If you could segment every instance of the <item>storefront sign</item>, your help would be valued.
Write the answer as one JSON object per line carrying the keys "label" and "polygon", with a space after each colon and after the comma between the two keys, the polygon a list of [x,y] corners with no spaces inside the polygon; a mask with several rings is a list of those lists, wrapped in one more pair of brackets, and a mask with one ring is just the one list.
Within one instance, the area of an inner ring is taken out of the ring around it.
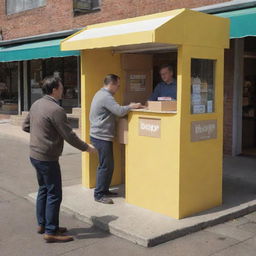
{"label": "storefront sign", "polygon": [[204,140],[214,139],[217,138],[217,120],[204,120],[202,121],[195,121],[191,123],[191,141],[194,142]]}
{"label": "storefront sign", "polygon": [[161,120],[159,119],[141,118],[139,118],[139,136],[143,136],[152,137],[160,138],[161,134]]}

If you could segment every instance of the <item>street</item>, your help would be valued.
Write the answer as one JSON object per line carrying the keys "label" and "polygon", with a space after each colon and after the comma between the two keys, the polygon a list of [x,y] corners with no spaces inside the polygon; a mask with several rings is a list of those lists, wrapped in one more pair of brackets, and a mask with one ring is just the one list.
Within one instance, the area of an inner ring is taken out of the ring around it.
{"label": "street", "polygon": [[[164,256],[169,255],[173,256],[177,255],[192,256],[226,256],[230,255],[235,256],[254,256],[256,248],[256,212],[238,219],[191,234],[186,236],[152,248],[144,248],[127,241],[105,233],[94,227],[77,220],[72,216],[62,213],[60,220],[61,226],[66,226],[69,230],[69,234],[74,235],[75,241],[64,244],[47,244],[43,241],[42,236],[36,233],[35,206],[25,198],[28,194],[37,190],[35,173],[28,159],[29,150],[27,140],[1,133],[1,123],[0,126],[0,203],[1,207],[0,222],[0,256],[42,256],[73,255],[77,256],[82,255],[91,255],[95,256],[100,255],[120,255],[124,256],[129,255],[159,255]],[[63,186],[68,186],[80,183],[81,175],[81,157],[78,151],[65,145],[65,151],[60,161],[62,169]]]}

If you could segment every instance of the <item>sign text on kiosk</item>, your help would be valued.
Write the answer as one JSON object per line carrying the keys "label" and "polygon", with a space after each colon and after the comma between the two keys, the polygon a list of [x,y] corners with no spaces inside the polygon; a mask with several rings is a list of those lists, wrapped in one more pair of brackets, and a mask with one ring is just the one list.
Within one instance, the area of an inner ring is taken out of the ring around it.
{"label": "sign text on kiosk", "polygon": [[161,123],[160,119],[143,118],[139,118],[139,135],[142,136],[153,137],[160,138],[161,132]]}
{"label": "sign text on kiosk", "polygon": [[193,142],[197,141],[213,139],[217,138],[217,120],[203,120],[201,121],[193,121],[191,124],[191,141]]}

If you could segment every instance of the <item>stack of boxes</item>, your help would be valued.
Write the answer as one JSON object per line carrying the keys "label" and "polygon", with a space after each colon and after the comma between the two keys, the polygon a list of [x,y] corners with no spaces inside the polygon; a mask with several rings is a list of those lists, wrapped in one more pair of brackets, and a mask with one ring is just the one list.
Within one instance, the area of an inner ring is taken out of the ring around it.
{"label": "stack of boxes", "polygon": [[213,112],[213,100],[209,97],[210,90],[209,92],[208,83],[205,81],[200,81],[202,80],[198,77],[193,77],[191,78],[192,84],[191,104],[191,110],[192,114],[196,114],[209,113]]}

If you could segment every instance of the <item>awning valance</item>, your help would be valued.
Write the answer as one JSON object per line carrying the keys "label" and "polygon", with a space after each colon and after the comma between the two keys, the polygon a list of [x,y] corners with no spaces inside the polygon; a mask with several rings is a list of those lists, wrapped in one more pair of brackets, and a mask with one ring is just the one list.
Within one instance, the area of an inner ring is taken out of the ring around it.
{"label": "awning valance", "polygon": [[70,51],[64,52],[60,50],[60,43],[61,39],[56,39],[52,40],[38,42],[28,43],[10,46],[0,47],[0,62],[6,62],[19,61],[35,59],[41,59],[57,57],[77,56],[81,55],[79,51]]}
{"label": "awning valance", "polygon": [[230,34],[230,38],[242,38],[248,36],[256,36],[256,8],[249,8],[247,9],[239,10],[235,11],[227,12],[216,14],[216,16],[222,17],[229,18],[231,23]]}
{"label": "awning valance", "polygon": [[62,41],[61,46],[61,50],[81,50],[86,49],[109,48],[127,47],[132,45],[137,47],[142,44],[146,49],[154,46],[161,47],[165,47],[168,45],[178,45],[187,44],[200,46],[219,47],[227,48],[229,46],[228,37],[229,21],[226,19],[186,9],[180,9],[171,11],[122,20],[87,26],[86,28]]}

